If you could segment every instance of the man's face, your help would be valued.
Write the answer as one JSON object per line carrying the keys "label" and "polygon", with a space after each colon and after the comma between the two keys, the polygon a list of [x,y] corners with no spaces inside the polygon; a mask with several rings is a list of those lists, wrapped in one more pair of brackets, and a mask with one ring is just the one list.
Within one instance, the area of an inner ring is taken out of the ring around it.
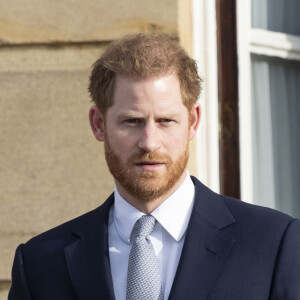
{"label": "man's face", "polygon": [[107,111],[104,130],[105,153],[108,166],[115,179],[118,190],[123,189],[129,194],[140,201],[150,201],[171,193],[183,182],[188,158],[188,147],[189,141],[195,134],[196,107],[198,107],[198,118],[199,116],[199,108],[197,104],[192,110],[192,126],[189,121],[189,114],[182,100],[179,82],[175,74],[171,74],[160,78],[142,79],[135,79],[117,75],[115,82],[113,104]]}

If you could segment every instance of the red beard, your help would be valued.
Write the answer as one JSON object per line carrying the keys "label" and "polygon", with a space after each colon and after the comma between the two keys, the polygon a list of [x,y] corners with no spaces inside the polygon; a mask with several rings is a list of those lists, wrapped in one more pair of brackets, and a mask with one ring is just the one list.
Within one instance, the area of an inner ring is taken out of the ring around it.
{"label": "red beard", "polygon": [[[141,201],[147,202],[162,196],[166,193],[175,185],[182,175],[186,168],[189,156],[188,141],[186,147],[182,154],[174,161],[172,159],[168,154],[150,153],[135,153],[124,163],[112,148],[110,144],[107,136],[105,136],[105,155],[108,167],[112,175],[127,192],[134,197],[139,199]],[[137,168],[135,164],[142,161],[151,161],[162,162],[164,165],[164,171],[148,171]]]}

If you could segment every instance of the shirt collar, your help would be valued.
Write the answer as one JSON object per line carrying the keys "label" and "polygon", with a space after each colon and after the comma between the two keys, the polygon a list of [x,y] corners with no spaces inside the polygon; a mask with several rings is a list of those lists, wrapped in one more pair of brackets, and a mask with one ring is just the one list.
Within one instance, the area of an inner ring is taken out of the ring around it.
{"label": "shirt collar", "polygon": [[[151,213],[161,225],[176,241],[180,240],[186,231],[192,210],[194,201],[194,185],[187,170],[187,174],[185,179],[181,186],[168,198],[158,207]],[[144,213],[140,211],[127,202],[119,193],[115,186],[115,192],[114,217],[114,223],[121,239],[126,243],[130,243],[130,237],[134,226],[136,222]]]}

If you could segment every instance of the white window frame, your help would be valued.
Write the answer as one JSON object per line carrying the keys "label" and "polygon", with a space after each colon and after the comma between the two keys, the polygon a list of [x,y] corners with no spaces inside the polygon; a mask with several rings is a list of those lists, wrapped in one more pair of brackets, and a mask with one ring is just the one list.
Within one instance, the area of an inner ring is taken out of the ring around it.
{"label": "white window frame", "polygon": [[239,110],[240,132],[240,156],[241,190],[241,200],[254,204],[253,195],[253,168],[252,135],[252,122],[251,99],[251,54],[256,54],[295,60],[300,60],[300,37],[271,31],[253,28],[251,26],[251,0],[245,0],[241,1],[237,1],[237,39],[238,47],[239,85]]}
{"label": "white window frame", "polygon": [[219,173],[219,128],[218,105],[218,86],[217,45],[216,22],[216,8],[215,1],[207,0],[192,0],[193,22],[193,53],[198,65],[199,71],[204,80],[202,93],[200,98],[200,102],[202,109],[202,116],[199,130],[196,137],[197,157],[197,174],[201,181],[216,192],[220,192]]}

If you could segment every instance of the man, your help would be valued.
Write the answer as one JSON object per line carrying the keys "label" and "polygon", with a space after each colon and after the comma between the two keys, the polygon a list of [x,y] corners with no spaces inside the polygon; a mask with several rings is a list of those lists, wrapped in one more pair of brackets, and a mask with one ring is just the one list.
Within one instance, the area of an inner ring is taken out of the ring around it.
{"label": "man", "polygon": [[115,192],[99,208],[34,238],[17,248],[12,274],[12,284],[9,299],[89,299],[253,299],[300,299],[300,221],[273,210],[243,203],[238,200],[216,194],[187,173],[188,149],[189,142],[195,135],[199,124],[201,111],[197,102],[201,83],[195,63],[178,44],[163,35],[153,34],[138,34],[124,37],[112,43],[94,66],[90,81],[90,93],[95,104],[90,110],[90,121],[92,130],[97,140],[104,142],[106,159],[109,169],[115,180]]}

